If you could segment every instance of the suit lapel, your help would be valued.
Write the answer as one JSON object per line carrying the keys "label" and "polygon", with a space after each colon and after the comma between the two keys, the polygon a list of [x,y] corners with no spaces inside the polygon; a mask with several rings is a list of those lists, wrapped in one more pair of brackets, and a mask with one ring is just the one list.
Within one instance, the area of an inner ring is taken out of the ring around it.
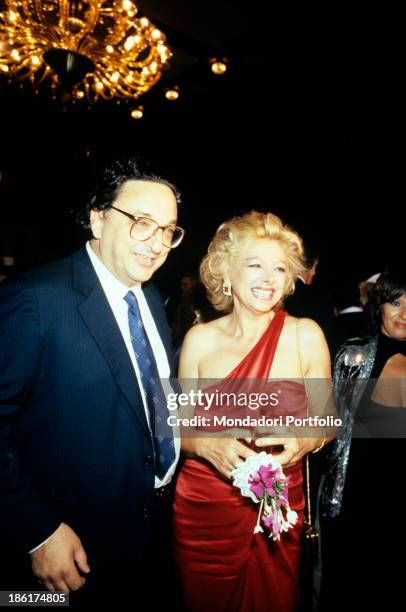
{"label": "suit lapel", "polygon": [[84,248],[73,256],[73,271],[74,287],[86,296],[84,301],[79,305],[79,312],[109,365],[111,369],[113,376],[127,400],[145,433],[150,438],[150,433],[147,422],[140,391],[128,351],[121,333],[103,290],[86,252]]}

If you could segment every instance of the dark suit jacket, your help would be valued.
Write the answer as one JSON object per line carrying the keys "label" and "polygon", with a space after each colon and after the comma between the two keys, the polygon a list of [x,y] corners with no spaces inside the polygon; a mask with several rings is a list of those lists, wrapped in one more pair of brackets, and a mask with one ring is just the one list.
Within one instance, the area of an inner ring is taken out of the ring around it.
{"label": "dark suit jacket", "polygon": [[336,345],[335,332],[335,321],[333,305],[333,301],[330,295],[326,292],[312,284],[308,285],[297,279],[294,293],[286,298],[284,307],[291,316],[311,318],[316,321],[322,329],[326,337],[331,353],[333,353]]}
{"label": "dark suit jacket", "polygon": [[[84,248],[70,257],[33,270],[0,285],[0,529],[21,550],[28,551],[43,541],[64,521],[76,531],[90,555],[99,547],[108,552],[113,563],[121,550],[131,551],[133,558],[141,557],[149,536],[150,512],[154,496],[154,474],[151,443],[136,377],[123,339],[107,300],[86,252]],[[151,287],[145,287],[144,292],[170,359],[170,332],[158,293]]]}
{"label": "dark suit jacket", "polygon": [[352,312],[339,314],[336,318],[336,325],[337,351],[348,339],[357,337],[360,338],[368,334],[368,323],[367,318],[364,312],[358,311],[360,312]]}

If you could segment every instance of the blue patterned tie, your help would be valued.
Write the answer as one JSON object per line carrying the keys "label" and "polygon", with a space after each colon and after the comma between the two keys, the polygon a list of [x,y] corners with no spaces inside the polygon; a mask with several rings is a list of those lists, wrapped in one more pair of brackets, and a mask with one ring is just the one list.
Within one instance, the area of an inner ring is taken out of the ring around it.
{"label": "blue patterned tie", "polygon": [[169,415],[165,397],[155,359],[142,319],[137,300],[131,289],[124,298],[129,307],[128,312],[129,326],[132,344],[140,374],[142,386],[149,415],[155,463],[155,472],[161,480],[175,460],[173,433],[167,421]]}

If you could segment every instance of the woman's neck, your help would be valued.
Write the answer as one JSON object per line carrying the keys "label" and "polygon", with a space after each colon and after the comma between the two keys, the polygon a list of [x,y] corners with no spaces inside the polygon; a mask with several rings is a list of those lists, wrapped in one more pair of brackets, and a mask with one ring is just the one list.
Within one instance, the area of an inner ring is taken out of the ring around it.
{"label": "woman's neck", "polygon": [[389,335],[383,326],[381,326],[380,330],[380,334],[389,340],[392,340],[393,342],[406,343],[406,339],[404,338],[397,338]]}
{"label": "woman's neck", "polygon": [[275,311],[271,311],[259,314],[250,312],[237,306],[234,309],[230,315],[229,324],[229,334],[248,340],[253,340],[262,336],[275,315]]}

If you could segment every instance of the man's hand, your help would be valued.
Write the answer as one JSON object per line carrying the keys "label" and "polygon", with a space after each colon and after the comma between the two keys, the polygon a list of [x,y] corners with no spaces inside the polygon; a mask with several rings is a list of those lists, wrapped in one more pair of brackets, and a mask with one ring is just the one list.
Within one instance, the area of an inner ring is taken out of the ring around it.
{"label": "man's hand", "polygon": [[62,523],[45,544],[31,554],[32,568],[34,574],[43,585],[50,591],[61,590],[65,592],[75,591],[82,587],[87,580],[79,574],[78,568],[85,573],[90,573],[90,568],[87,562],[87,556],[79,538],[73,530],[65,523]]}

